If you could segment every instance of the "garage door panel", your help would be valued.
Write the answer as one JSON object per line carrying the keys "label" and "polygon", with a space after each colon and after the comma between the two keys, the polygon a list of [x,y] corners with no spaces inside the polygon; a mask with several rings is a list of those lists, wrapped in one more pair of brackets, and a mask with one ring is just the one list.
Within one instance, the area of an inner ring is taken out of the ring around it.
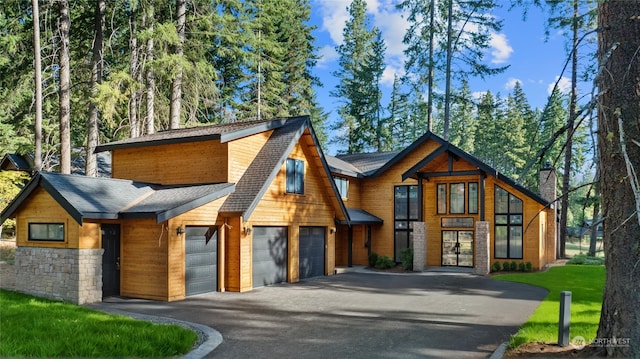
{"label": "garage door panel", "polygon": [[300,279],[308,278],[318,276],[323,276],[325,271],[325,227],[300,227],[299,236],[299,273]]}
{"label": "garage door panel", "polygon": [[185,232],[185,291],[187,296],[215,291],[217,290],[217,248],[218,244],[217,237],[217,230],[208,233],[212,234],[207,244],[207,233],[213,227],[195,227],[187,226]]}
{"label": "garage door panel", "polygon": [[253,244],[252,248],[253,252],[253,286],[256,287],[278,283],[285,282],[287,278],[288,248],[287,250],[288,233],[286,227],[253,227]]}

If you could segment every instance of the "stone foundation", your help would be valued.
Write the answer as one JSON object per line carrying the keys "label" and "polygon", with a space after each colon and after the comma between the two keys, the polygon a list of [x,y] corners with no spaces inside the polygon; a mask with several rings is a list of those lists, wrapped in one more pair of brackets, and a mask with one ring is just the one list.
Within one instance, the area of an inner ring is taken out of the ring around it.
{"label": "stone foundation", "polygon": [[423,271],[426,267],[426,258],[427,254],[426,237],[426,222],[414,222],[413,225],[413,270],[416,271]]}
{"label": "stone foundation", "polygon": [[66,301],[78,304],[94,303],[102,301],[102,259],[103,249],[76,249],[29,247],[17,247],[15,254],[16,290],[24,293],[56,300]]}
{"label": "stone foundation", "polygon": [[484,275],[488,275],[490,272],[490,241],[489,222],[483,221],[477,221],[475,225],[476,232],[475,235],[475,270],[477,274]]}

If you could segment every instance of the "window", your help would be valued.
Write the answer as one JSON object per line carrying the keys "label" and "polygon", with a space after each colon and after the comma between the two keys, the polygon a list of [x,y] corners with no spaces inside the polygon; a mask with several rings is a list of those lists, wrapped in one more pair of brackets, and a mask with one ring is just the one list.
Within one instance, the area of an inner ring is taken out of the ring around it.
{"label": "window", "polygon": [[64,241],[64,223],[29,223],[28,228],[28,239],[31,241],[57,241],[61,242]]}
{"label": "window", "polygon": [[504,258],[523,259],[523,204],[522,200],[498,186],[495,186],[495,231],[494,254],[495,258]]}
{"label": "window", "polygon": [[473,214],[477,214],[478,212],[478,183],[476,182],[472,182],[468,184],[468,213]]}
{"label": "window", "polygon": [[395,186],[394,191],[394,217],[395,239],[395,262],[401,262],[400,253],[403,249],[411,247],[411,242],[413,238],[413,222],[418,221],[419,217],[418,187],[414,185],[410,186]]}
{"label": "window", "polygon": [[461,214],[465,213],[465,183],[451,183],[450,186],[450,213],[455,214]]}
{"label": "window", "polygon": [[304,168],[305,166],[304,161],[290,158],[286,159],[286,192],[296,194],[304,194]]}
{"label": "window", "polygon": [[446,184],[438,184],[437,187],[437,213],[440,214],[446,214],[447,212],[447,207],[446,188]]}
{"label": "window", "polygon": [[349,198],[348,197],[348,183],[349,183],[348,179],[341,177],[337,177],[337,175],[334,179],[336,185],[339,193],[343,199]]}

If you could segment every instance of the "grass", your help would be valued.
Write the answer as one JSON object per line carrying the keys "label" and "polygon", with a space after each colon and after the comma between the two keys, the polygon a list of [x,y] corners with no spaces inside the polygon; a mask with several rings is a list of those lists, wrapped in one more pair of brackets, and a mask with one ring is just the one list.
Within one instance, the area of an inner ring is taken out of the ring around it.
{"label": "grass", "polygon": [[590,342],[596,337],[600,316],[605,278],[605,266],[588,266],[568,265],[550,268],[547,272],[495,275],[494,279],[528,284],[545,288],[549,290],[549,294],[538,307],[528,320],[510,340],[509,347],[515,348],[525,343],[539,342],[550,343],[557,343],[558,336],[559,302],[561,291],[572,291],[570,339],[580,335]]}
{"label": "grass", "polygon": [[195,333],[177,325],[163,325],[134,320],[124,316],[106,314],[76,305],[48,300],[0,289],[0,357],[169,357],[184,354],[191,349],[197,338]]}

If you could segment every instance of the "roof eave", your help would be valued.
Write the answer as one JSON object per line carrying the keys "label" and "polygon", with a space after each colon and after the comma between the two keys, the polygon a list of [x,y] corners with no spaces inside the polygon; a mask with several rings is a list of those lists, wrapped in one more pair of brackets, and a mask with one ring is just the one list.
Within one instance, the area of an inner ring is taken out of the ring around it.
{"label": "roof eave", "polygon": [[161,223],[177,216],[185,213],[191,210],[218,199],[230,194],[235,191],[235,184],[229,184],[229,186],[223,188],[217,191],[178,206],[174,208],[163,211],[158,212],[156,215],[156,219],[157,223]]}

